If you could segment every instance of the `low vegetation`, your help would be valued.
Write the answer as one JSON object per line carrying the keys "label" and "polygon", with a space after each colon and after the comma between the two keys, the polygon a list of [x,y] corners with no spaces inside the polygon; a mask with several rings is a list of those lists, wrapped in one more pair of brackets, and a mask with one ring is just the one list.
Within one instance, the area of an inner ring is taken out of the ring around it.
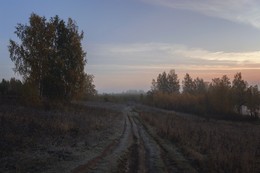
{"label": "low vegetation", "polygon": [[139,103],[144,101],[145,96],[145,92],[141,90],[139,91],[132,90],[132,91],[123,92],[123,93],[106,94],[98,95],[98,97],[96,97],[97,100],[106,102],[123,103],[131,103],[129,102],[135,103]]}
{"label": "low vegetation", "polygon": [[[146,104],[166,109],[190,113],[202,116],[212,117],[224,119],[241,119],[241,115],[249,114],[248,118],[255,119],[259,119],[260,107],[260,91],[258,90],[258,86],[248,86],[248,83],[242,79],[242,74],[240,73],[235,74],[232,83],[226,75],[224,75],[220,78],[214,78],[211,83],[205,82],[200,78],[192,79],[188,72],[185,76],[182,82],[182,90],[180,93],[180,86],[178,77],[174,70],[171,70],[168,74],[164,72],[158,75],[157,79],[152,79],[152,86],[150,91],[148,91],[146,99]],[[244,111],[243,108],[247,108]]]}
{"label": "low vegetation", "polygon": [[86,150],[90,147],[97,144],[105,138],[110,136],[103,133],[113,133],[112,129],[116,127],[115,124],[121,117],[118,112],[109,111],[101,108],[97,109],[76,105],[66,105],[66,107],[52,108],[46,111],[38,108],[36,109],[19,106],[14,106],[2,104],[0,107],[0,124],[1,128],[0,135],[1,140],[0,143],[0,172],[39,172],[45,170],[59,161],[70,160],[76,159],[74,156],[73,151],[82,148]]}
{"label": "low vegetation", "polygon": [[178,115],[173,113],[140,112],[140,116],[146,124],[154,128],[157,134],[165,139],[170,141],[174,144],[178,145],[186,155],[186,157],[190,159],[200,172],[210,173],[211,172],[226,172],[249,173],[255,173],[259,172],[260,168],[260,128],[259,124],[246,123],[225,121],[221,120],[206,120],[198,117]]}

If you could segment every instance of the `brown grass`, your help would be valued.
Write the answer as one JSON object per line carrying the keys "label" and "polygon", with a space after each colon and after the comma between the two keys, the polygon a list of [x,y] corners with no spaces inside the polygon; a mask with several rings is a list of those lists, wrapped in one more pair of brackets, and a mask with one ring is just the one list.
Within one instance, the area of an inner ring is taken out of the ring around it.
{"label": "brown grass", "polygon": [[[0,171],[15,172],[39,172],[43,170],[42,166],[46,167],[49,164],[55,163],[55,158],[51,157],[55,155],[56,161],[70,159],[71,154],[70,152],[72,148],[83,143],[86,147],[97,144],[104,137],[103,133],[108,133],[110,128],[114,126],[113,122],[115,122],[121,118],[120,114],[118,112],[99,108],[88,108],[84,106],[76,105],[68,105],[62,108],[47,110],[35,109],[26,107],[6,105],[0,105]],[[38,156],[34,154],[41,153],[41,157],[46,155],[46,161],[40,158],[34,159]]]}
{"label": "brown grass", "polygon": [[219,121],[215,120],[207,121],[201,118],[190,116],[181,116],[174,114],[143,112],[139,114],[143,120],[155,128],[158,135],[171,141],[177,144],[198,169],[201,172],[221,172],[244,173],[254,173],[260,172],[260,125],[248,123],[237,122]]}

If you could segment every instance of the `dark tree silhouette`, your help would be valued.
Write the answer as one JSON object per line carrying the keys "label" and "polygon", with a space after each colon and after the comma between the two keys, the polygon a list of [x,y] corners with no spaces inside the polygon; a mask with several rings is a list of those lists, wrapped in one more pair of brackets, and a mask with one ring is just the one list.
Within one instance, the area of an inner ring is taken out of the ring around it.
{"label": "dark tree silhouette", "polygon": [[212,81],[209,87],[208,96],[209,96],[209,100],[211,105],[211,110],[212,108],[214,112],[223,113],[227,113],[232,112],[233,108],[233,106],[230,97],[231,93],[230,95],[231,84],[230,79],[225,75],[223,75],[222,78],[216,78],[212,79]]}
{"label": "dark tree silhouette", "polygon": [[242,107],[246,102],[246,94],[247,86],[248,86],[247,82],[242,79],[242,74],[240,73],[236,73],[232,82],[232,95],[233,101],[238,113],[241,113],[242,109]]}
{"label": "dark tree silhouette", "polygon": [[182,84],[183,89],[183,93],[185,93],[194,94],[195,90],[195,82],[194,84],[193,80],[187,72],[182,82],[183,86]]}
{"label": "dark tree silhouette", "polygon": [[15,64],[14,71],[22,75],[25,81],[31,85],[37,88],[39,97],[42,97],[64,99],[72,99],[84,92],[84,89],[87,89],[85,80],[92,79],[94,77],[89,77],[84,72],[84,67],[86,63],[86,59],[85,58],[86,54],[82,48],[81,42],[83,38],[83,32],[79,32],[75,21],[69,18],[67,23],[57,16],[53,17],[47,22],[46,18],[33,13],[29,19],[29,24],[18,24],[15,32],[16,36],[20,39],[20,43],[10,40],[9,50],[11,59]]}
{"label": "dark tree silhouette", "polygon": [[164,93],[172,94],[173,93],[179,93],[180,86],[179,84],[179,80],[177,74],[176,75],[175,70],[169,70],[171,71],[167,74],[168,73],[164,72],[163,73],[158,75],[156,82],[154,78],[152,81],[152,85],[151,90],[154,92],[158,91]]}
{"label": "dark tree silhouette", "polygon": [[258,89],[258,87],[256,84],[255,86],[251,86],[247,89],[246,94],[246,104],[245,104],[249,110],[251,115],[251,116],[256,117],[258,116],[258,113],[260,109],[260,93]]}

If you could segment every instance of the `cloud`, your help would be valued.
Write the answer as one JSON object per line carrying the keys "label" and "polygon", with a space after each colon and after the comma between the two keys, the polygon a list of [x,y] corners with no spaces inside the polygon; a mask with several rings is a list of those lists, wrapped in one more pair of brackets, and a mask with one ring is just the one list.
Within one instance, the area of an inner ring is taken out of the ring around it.
{"label": "cloud", "polygon": [[171,44],[165,43],[135,43],[133,44],[104,44],[94,45],[90,46],[90,50],[88,52],[89,64],[112,67],[115,69],[122,67],[126,70],[132,69],[143,68],[161,68],[170,66],[191,68],[192,67],[203,68],[203,67],[218,68],[257,68],[257,64],[260,69],[260,51],[244,52],[224,52],[220,51],[216,52],[211,51],[200,48],[191,48],[184,45]]}
{"label": "cloud", "polygon": [[[200,48],[188,47],[184,45],[161,43],[135,43],[131,44],[102,44],[88,45],[88,59],[87,72],[95,75],[95,83],[99,91],[115,91],[110,88],[119,88],[122,90],[132,89],[134,88],[148,90],[152,79],[154,78],[160,73],[164,71],[168,71],[171,69],[175,69],[180,76],[181,79],[185,73],[189,73],[193,76],[199,76],[209,81],[214,77],[220,77],[221,73],[226,74],[228,73],[231,77],[235,72],[242,71],[249,71],[247,75],[249,80],[260,81],[259,77],[253,74],[260,72],[260,51],[244,52],[226,52],[220,51],[216,52],[207,50]],[[255,76],[250,79],[250,75]]]}
{"label": "cloud", "polygon": [[180,9],[193,11],[209,16],[221,18],[235,22],[244,23],[244,24],[248,24],[257,28],[260,29],[260,1],[254,0],[195,0],[197,1],[191,0],[141,0],[148,3],[158,5],[164,6],[175,9]]}

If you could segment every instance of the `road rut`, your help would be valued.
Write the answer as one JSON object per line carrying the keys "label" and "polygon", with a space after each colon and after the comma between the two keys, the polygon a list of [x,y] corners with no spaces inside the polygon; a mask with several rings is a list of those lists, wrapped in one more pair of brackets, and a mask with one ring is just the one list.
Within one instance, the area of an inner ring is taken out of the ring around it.
{"label": "road rut", "polygon": [[92,172],[94,173],[109,172],[142,173],[150,172],[148,173],[173,172],[177,173],[186,172],[196,172],[175,146],[168,143],[163,140],[159,137],[152,133],[146,125],[142,121],[139,117],[137,112],[133,111],[134,110],[132,106],[126,106],[121,108],[124,119],[124,127],[120,136],[105,147],[103,151],[99,155],[94,158],[90,159],[86,164],[80,165],[71,171],[73,173],[80,173]]}

